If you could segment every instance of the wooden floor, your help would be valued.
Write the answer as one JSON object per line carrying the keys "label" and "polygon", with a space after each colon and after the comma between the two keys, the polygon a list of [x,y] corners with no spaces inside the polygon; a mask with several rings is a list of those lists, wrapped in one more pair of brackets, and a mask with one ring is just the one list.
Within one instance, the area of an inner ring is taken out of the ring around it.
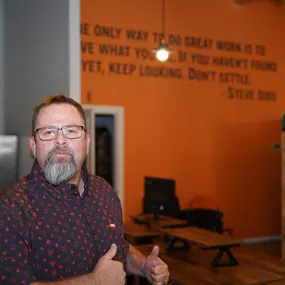
{"label": "wooden floor", "polygon": [[236,250],[239,254],[247,256],[252,256],[254,259],[253,263],[259,264],[257,263],[260,262],[262,268],[262,263],[268,264],[268,266],[265,265],[265,268],[269,268],[273,267],[276,263],[276,267],[274,271],[284,276],[284,280],[280,281],[276,281],[271,284],[274,285],[285,285],[285,261],[281,261],[281,242],[273,242],[269,243],[263,243],[259,244],[245,245]]}
{"label": "wooden floor", "polygon": [[[279,242],[260,244],[250,245],[244,245],[238,248],[232,250],[237,258],[240,265],[233,267],[218,268],[211,269],[210,264],[216,252],[203,251],[193,248],[190,253],[182,252],[167,253],[166,248],[164,244],[160,244],[161,248],[161,252],[160,257],[168,263],[172,277],[178,282],[173,284],[185,285],[189,284],[196,285],[227,285],[258,284],[262,285],[266,284],[279,285],[285,285],[285,261],[281,261],[280,257],[281,251],[281,245]],[[152,245],[144,245],[136,247],[145,254],[149,254],[152,248]],[[262,276],[265,281],[262,284],[258,279]],[[276,274],[276,281],[272,282],[272,277]],[[266,281],[267,277],[270,282]],[[266,275],[268,271],[270,274]]]}

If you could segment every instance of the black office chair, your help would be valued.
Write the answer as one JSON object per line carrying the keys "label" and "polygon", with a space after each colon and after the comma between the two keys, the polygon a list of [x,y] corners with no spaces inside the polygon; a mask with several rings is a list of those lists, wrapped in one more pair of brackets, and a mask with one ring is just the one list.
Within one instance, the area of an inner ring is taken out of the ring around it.
{"label": "black office chair", "polygon": [[223,213],[218,210],[208,209],[198,208],[194,208],[196,209],[189,209],[186,211],[182,211],[181,214],[181,218],[188,221],[188,226],[191,226],[201,228],[220,233],[223,233]]}

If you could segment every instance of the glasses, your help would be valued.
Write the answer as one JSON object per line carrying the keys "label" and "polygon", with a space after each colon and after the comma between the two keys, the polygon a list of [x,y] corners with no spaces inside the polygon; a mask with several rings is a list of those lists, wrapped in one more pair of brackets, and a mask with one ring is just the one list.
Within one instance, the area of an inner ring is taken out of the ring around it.
{"label": "glasses", "polygon": [[69,139],[77,139],[81,137],[82,136],[82,132],[85,131],[86,133],[86,129],[82,126],[78,125],[67,125],[60,128],[51,126],[49,127],[45,127],[36,129],[35,134],[37,133],[40,139],[44,141],[54,140],[56,139],[58,135],[58,131],[61,130],[64,136]]}

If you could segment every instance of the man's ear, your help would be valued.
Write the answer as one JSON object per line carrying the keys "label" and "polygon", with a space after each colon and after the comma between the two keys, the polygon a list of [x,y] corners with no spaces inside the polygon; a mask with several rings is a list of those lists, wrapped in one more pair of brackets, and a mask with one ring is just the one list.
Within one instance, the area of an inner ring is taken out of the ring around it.
{"label": "man's ear", "polygon": [[35,137],[33,136],[32,135],[29,139],[29,144],[34,156],[35,158],[36,156],[36,146]]}
{"label": "man's ear", "polygon": [[86,134],[86,151],[87,149],[86,154],[88,154],[90,145],[90,135],[88,134]]}

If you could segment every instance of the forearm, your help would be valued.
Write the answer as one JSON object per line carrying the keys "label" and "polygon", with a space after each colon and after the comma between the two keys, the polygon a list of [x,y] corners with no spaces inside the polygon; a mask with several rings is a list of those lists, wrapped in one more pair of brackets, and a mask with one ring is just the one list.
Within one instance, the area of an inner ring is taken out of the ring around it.
{"label": "forearm", "polygon": [[145,266],[146,258],[141,252],[136,249],[131,245],[129,245],[129,249],[127,255],[127,274],[134,275],[138,276],[145,277],[145,272],[144,268]]}
{"label": "forearm", "polygon": [[95,273],[88,273],[90,274],[82,275],[77,277],[65,278],[61,280],[48,282],[37,282],[30,284],[33,285],[101,285],[101,284],[97,282],[95,277],[94,274]]}

